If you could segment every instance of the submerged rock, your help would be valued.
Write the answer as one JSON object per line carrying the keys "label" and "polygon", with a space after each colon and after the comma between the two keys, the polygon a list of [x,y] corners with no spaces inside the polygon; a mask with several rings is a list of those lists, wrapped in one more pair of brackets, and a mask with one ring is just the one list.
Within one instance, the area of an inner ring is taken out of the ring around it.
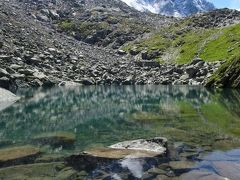
{"label": "submerged rock", "polygon": [[14,165],[21,164],[25,164],[31,162],[40,154],[40,150],[39,149],[32,146],[20,146],[18,147],[8,148],[0,150],[0,167],[4,167]]}
{"label": "submerged rock", "polygon": [[55,147],[64,147],[62,148],[72,147],[74,144],[76,140],[76,135],[72,133],[66,132],[54,132],[52,133],[45,133],[37,136],[32,139],[33,143],[35,143],[43,145],[49,145]]}
{"label": "submerged rock", "polygon": [[64,163],[63,162],[60,162],[56,163],[40,163],[34,164],[22,165],[11,167],[0,169],[0,179],[9,179],[13,180],[26,179],[56,179],[60,180],[69,179],[75,179],[79,176],[77,171],[70,167],[66,167]]}

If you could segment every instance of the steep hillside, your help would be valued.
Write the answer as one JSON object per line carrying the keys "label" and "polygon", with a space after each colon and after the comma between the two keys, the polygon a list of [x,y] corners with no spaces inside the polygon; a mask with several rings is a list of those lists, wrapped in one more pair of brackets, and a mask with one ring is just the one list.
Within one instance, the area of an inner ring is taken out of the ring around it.
{"label": "steep hillside", "polygon": [[205,0],[121,0],[126,3],[130,6],[140,11],[144,12],[144,11],[148,12],[148,11],[153,13],[160,14],[168,16],[172,16],[181,17],[187,16],[201,12],[206,12],[215,9],[214,5],[211,3]]}
{"label": "steep hillside", "polygon": [[224,88],[228,87],[235,88],[240,88],[240,54],[238,51],[238,55],[235,56],[230,60],[222,65],[218,70],[209,80],[206,85],[208,87],[215,87]]}
{"label": "steep hillside", "polygon": [[[211,63],[198,59],[201,57],[208,61],[225,60],[228,55],[234,55],[237,51],[239,46],[238,42],[239,30],[239,12],[228,10],[220,10],[205,14],[196,15],[186,19],[179,19],[138,12],[120,1],[113,0],[108,3],[104,0],[85,1],[71,0],[48,0],[44,1],[38,0],[5,0],[0,2],[0,86],[12,90],[23,87],[32,87],[62,85],[76,85],[121,84],[125,85],[140,84],[179,84],[200,85],[205,83],[207,79],[222,63],[218,61]],[[159,64],[156,60],[166,63]],[[126,52],[117,48],[122,47]],[[182,64],[176,66],[176,62]]]}
{"label": "steep hillside", "polygon": [[157,31],[148,37],[147,38],[143,38],[127,45],[122,48],[132,54],[136,54],[135,59],[156,59],[160,62],[165,63],[175,63],[182,64],[190,62],[193,58],[201,58],[209,62],[221,60],[228,60],[238,52],[239,52],[240,30],[240,12],[238,11],[224,9],[222,10],[216,10],[209,13],[193,16],[185,19],[170,26]]}
{"label": "steep hillside", "polygon": [[136,39],[145,33],[162,26],[166,26],[176,20],[173,18],[169,18],[157,15],[142,13],[128,6],[119,0],[112,0],[108,1],[104,0],[84,0],[80,1],[74,0],[61,0],[57,1],[51,0],[42,1],[22,0],[21,6],[33,17],[37,20],[53,26],[60,32],[63,32],[70,36],[74,37],[75,39],[99,46],[108,46],[116,49],[125,43]]}

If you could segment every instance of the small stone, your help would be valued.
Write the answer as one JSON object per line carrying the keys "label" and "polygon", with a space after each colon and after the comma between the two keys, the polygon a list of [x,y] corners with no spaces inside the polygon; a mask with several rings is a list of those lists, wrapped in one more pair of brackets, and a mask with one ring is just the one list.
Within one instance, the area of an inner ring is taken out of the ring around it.
{"label": "small stone", "polygon": [[4,69],[0,68],[0,77],[6,76],[4,77],[10,77],[10,74]]}
{"label": "small stone", "polygon": [[47,16],[39,14],[39,15],[36,16],[36,17],[39,21],[48,22],[49,20],[49,18]]}
{"label": "small stone", "polygon": [[120,49],[116,52],[120,55],[126,55],[127,54],[126,51]]}
{"label": "small stone", "polygon": [[94,85],[95,84],[93,80],[89,78],[82,78],[80,82],[84,85]]}
{"label": "small stone", "polygon": [[42,79],[46,78],[46,75],[44,73],[40,72],[35,72],[34,71],[33,76],[38,79]]}
{"label": "small stone", "polygon": [[19,69],[18,72],[27,76],[32,76],[34,73],[34,71],[30,69]]}
{"label": "small stone", "polygon": [[12,57],[7,55],[0,55],[0,59],[4,60],[8,61],[6,60],[11,60]]}

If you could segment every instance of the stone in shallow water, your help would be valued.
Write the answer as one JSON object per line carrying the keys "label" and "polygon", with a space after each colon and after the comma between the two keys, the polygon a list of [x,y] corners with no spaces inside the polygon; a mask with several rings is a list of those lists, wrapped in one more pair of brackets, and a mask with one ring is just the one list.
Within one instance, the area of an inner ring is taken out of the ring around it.
{"label": "stone in shallow water", "polygon": [[59,147],[61,146],[65,148],[73,146],[76,140],[76,135],[72,133],[66,132],[54,132],[52,133],[45,133],[37,136],[32,139],[33,143],[35,143],[45,145],[50,145],[54,147]]}
{"label": "stone in shallow water", "polygon": [[12,165],[20,164],[24,164],[32,161],[40,154],[40,150],[39,149],[32,146],[28,146],[22,146],[9,148],[1,149],[0,152],[0,167],[4,167]]}
{"label": "stone in shallow water", "polygon": [[60,162],[56,163],[42,163],[23,165],[16,166],[0,169],[0,179],[18,180],[27,179],[48,179],[50,180],[55,179],[59,180],[70,179],[77,179],[77,171],[76,171],[70,167],[66,167],[64,163],[63,162]]}

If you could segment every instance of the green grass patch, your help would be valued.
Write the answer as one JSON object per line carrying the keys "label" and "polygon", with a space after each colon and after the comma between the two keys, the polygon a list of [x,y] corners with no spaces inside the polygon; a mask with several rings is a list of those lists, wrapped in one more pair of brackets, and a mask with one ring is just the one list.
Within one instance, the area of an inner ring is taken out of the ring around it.
{"label": "green grass patch", "polygon": [[135,42],[130,43],[123,47],[124,51],[128,51],[135,46],[139,51],[146,50],[150,52],[154,50],[159,50],[163,55],[157,57],[154,59],[163,59],[164,54],[169,53],[171,54],[173,48],[180,53],[175,54],[177,55],[170,61],[178,64],[182,64],[189,63],[193,58],[199,57],[203,59],[208,62],[218,61],[223,60],[228,60],[238,53],[240,48],[240,24],[238,24],[222,28],[212,28],[208,29],[202,28],[190,29],[184,28],[187,22],[186,22],[181,25],[173,25],[167,28],[162,29],[158,32],[154,33],[150,37],[139,40]]}

